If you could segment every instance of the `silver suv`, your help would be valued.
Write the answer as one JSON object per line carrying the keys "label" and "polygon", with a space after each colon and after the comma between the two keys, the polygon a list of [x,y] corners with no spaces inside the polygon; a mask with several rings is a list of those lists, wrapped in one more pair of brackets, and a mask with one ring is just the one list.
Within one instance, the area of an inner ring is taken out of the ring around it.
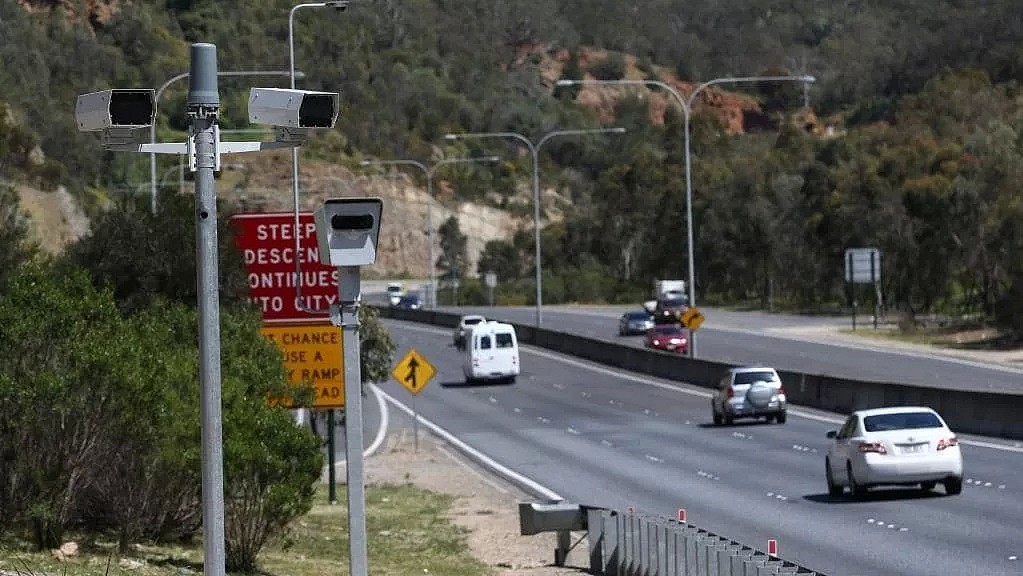
{"label": "silver suv", "polygon": [[768,422],[776,421],[781,424],[786,422],[786,397],[780,377],[773,368],[754,366],[730,368],[719,381],[711,399],[712,416],[715,425],[732,424],[735,419],[765,417]]}

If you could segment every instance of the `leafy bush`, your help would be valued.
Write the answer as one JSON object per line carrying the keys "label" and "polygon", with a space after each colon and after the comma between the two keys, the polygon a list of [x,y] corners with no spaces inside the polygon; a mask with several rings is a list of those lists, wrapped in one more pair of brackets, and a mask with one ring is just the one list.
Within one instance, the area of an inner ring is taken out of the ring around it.
{"label": "leafy bush", "polygon": [[589,67],[589,71],[597,80],[614,80],[621,79],[625,77],[627,65],[624,56],[619,53],[609,53],[605,59],[596,62]]}

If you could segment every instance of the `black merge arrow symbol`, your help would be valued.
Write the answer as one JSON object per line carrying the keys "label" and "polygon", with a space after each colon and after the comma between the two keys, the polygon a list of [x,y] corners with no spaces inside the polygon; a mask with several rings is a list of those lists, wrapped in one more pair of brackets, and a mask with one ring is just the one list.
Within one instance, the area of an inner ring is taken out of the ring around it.
{"label": "black merge arrow symbol", "polygon": [[407,364],[408,368],[408,373],[404,380],[406,382],[410,382],[413,388],[418,388],[417,379],[417,371],[419,364],[415,357],[412,357]]}

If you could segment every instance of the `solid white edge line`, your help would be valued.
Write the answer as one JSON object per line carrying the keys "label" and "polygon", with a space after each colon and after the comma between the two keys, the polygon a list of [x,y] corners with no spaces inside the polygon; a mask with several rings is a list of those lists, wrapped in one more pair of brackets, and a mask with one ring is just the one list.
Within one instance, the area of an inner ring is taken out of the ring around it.
{"label": "solid white edge line", "polygon": [[[380,447],[386,439],[389,423],[389,412],[386,403],[381,395],[382,393],[375,385],[369,384],[372,390],[379,406],[381,415],[380,424],[373,442],[363,451],[363,457],[367,458],[373,455]],[[338,468],[346,465],[346,458],[335,462],[335,472]],[[329,470],[329,464],[323,467],[325,475]]]}
{"label": "solid white edge line", "polygon": [[[521,346],[520,350],[539,356],[596,372],[666,390],[709,399],[713,394],[700,390],[694,390],[677,385],[667,384],[625,372],[620,372],[586,362],[571,359],[559,354],[537,349],[531,346]],[[1023,448],[979,440],[973,440],[960,438],[960,443],[972,446],[1023,454]],[[789,408],[788,413],[795,416],[830,424],[841,424],[845,422],[845,418],[828,417],[815,414],[798,409]],[[414,330],[433,333],[442,331],[438,329],[415,326],[410,328]],[[692,386],[690,383],[684,386]]]}
{"label": "solid white edge line", "polygon": [[480,472],[448,450],[443,447],[438,445],[437,450],[441,452],[450,459],[480,479],[485,483],[504,494],[508,494],[509,492],[506,488],[484,475]]}
{"label": "solid white edge line", "polygon": [[483,453],[469,445],[438,425],[423,417],[414,413],[410,408],[385,392],[379,391],[385,400],[412,418],[417,418],[420,423],[451,445],[464,455],[514,484],[538,497],[542,497],[554,502],[561,502],[565,499],[552,490],[525,476],[499,463]]}

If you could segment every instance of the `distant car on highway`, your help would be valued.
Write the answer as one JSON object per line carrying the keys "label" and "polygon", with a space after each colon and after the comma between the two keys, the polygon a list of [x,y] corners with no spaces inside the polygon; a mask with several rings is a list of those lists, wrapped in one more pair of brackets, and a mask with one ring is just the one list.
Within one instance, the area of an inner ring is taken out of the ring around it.
{"label": "distant car on highway", "polygon": [[402,297],[396,305],[397,308],[406,309],[417,310],[422,307],[422,302],[418,294],[411,293]]}
{"label": "distant car on highway", "polygon": [[654,327],[653,316],[644,310],[630,311],[626,312],[620,317],[618,325],[618,334],[621,336],[641,334],[645,334],[650,329]]}
{"label": "distant car on highway", "polygon": [[649,348],[679,353],[688,353],[688,331],[677,324],[671,325],[661,324],[653,327],[648,330],[644,338],[644,345]]}
{"label": "distant car on highway", "polygon": [[388,284],[386,290],[388,297],[388,301],[391,306],[397,306],[404,294],[404,290],[401,283],[392,282]]}
{"label": "distant car on highway", "polygon": [[833,440],[826,456],[826,480],[830,496],[841,496],[847,486],[854,499],[864,497],[871,487],[883,485],[919,485],[923,491],[931,491],[939,482],[943,484],[946,494],[955,495],[962,493],[963,459],[957,438],[937,412],[927,407],[890,407],[855,411],[847,419],[841,429],[828,431],[826,436]]}
{"label": "distant car on highway", "polygon": [[671,324],[678,323],[680,315],[688,309],[688,300],[683,296],[678,298],[662,298],[657,301],[653,314],[655,323],[660,324]]}
{"label": "distant car on highway", "polygon": [[715,425],[732,424],[735,419],[764,417],[768,422],[785,423],[787,418],[787,402],[781,379],[776,370],[769,367],[748,366],[730,368],[720,379],[711,399],[712,417]]}
{"label": "distant car on highway", "polygon": [[485,316],[474,314],[462,315],[459,322],[455,328],[453,336],[454,344],[459,350],[463,349],[465,345],[465,339],[467,328],[474,325],[487,322]]}

